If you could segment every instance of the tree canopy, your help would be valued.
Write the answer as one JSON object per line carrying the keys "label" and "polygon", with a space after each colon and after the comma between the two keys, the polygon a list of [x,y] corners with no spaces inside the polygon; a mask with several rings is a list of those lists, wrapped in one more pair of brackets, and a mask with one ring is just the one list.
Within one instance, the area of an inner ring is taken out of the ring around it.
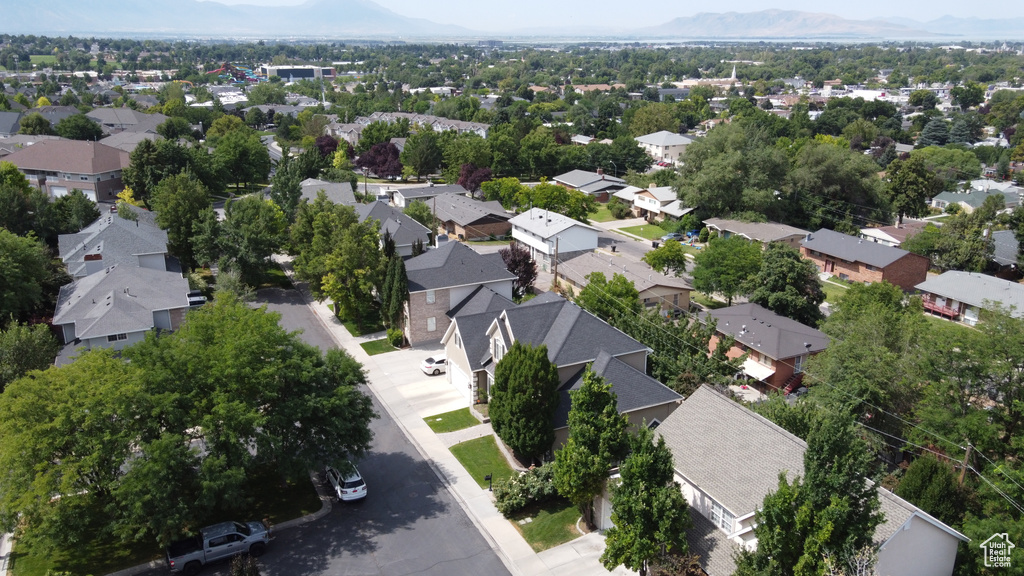
{"label": "tree canopy", "polygon": [[553,419],[558,403],[558,387],[560,383],[556,366],[548,359],[547,347],[543,345],[536,347],[516,341],[496,365],[489,406],[489,413],[495,433],[516,454],[529,459],[537,458],[551,450],[554,439]]}
{"label": "tree canopy", "polygon": [[813,327],[824,317],[819,308],[825,298],[815,265],[801,256],[799,252],[794,249],[779,243],[772,243],[765,249],[760,269],[750,280],[751,290],[748,301],[762,306],[776,313]]}
{"label": "tree canopy", "polygon": [[727,238],[718,237],[711,240],[705,249],[698,252],[695,258],[696,265],[693,272],[693,284],[695,289],[710,294],[718,293],[725,297],[730,306],[733,298],[743,292],[750,280],[761,268],[762,252],[760,244],[738,236],[731,236]]}

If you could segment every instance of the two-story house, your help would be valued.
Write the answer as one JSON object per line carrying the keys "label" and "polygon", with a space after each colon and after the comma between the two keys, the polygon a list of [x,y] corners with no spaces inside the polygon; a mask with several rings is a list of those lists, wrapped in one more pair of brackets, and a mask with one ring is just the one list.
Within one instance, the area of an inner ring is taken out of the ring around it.
{"label": "two-story house", "polygon": [[409,291],[409,300],[405,309],[405,325],[406,337],[411,345],[440,341],[448,329],[451,322],[450,312],[459,308],[464,301],[477,294],[477,289],[483,287],[509,301],[513,298],[512,287],[515,276],[506,269],[498,254],[483,255],[459,242],[449,242],[436,249],[431,250],[405,261]]}
{"label": "two-story house", "polygon": [[808,359],[827,348],[830,338],[821,331],[786,317],[777,314],[757,304],[745,303],[706,312],[702,315],[703,319],[713,319],[716,323],[716,333],[711,339],[709,352],[714,352],[724,335],[734,338],[734,345],[725,353],[728,358],[738,358],[746,354],[747,358],[741,368],[743,374],[759,392],[783,391],[787,393],[799,386],[803,378],[803,369]]}
{"label": "two-story house", "polygon": [[[694,526],[687,534],[691,553],[698,555],[703,568],[709,576],[730,576],[735,570],[735,554],[742,547],[756,550],[755,515],[767,494],[777,489],[779,474],[784,472],[789,480],[804,475],[804,453],[807,448],[806,442],[705,385],[688,397],[656,430],[673,454],[675,478],[689,504]],[[878,547],[875,573],[881,576],[951,576],[959,543],[969,541],[965,536],[879,485],[878,495],[884,519],[875,529],[874,542]],[[610,527],[610,507],[603,498],[595,514],[601,528]]]}
{"label": "two-story house", "polygon": [[915,286],[925,280],[930,263],[927,258],[902,249],[880,244],[826,229],[822,229],[807,236],[801,245],[801,255],[814,263],[820,272],[836,276],[843,280],[868,283],[886,281],[907,291],[913,290]]}
{"label": "two-story house", "polygon": [[649,221],[676,220],[693,211],[692,207],[686,207],[678,197],[676,192],[671,186],[659,187],[653,186],[636,191],[633,195],[633,211],[636,216],[645,218]]}
{"label": "two-story house", "polygon": [[487,202],[476,200],[460,193],[448,193],[436,196],[429,204],[438,222],[438,232],[460,240],[472,240],[494,238],[503,238],[510,233],[512,226],[509,221],[512,216],[496,201]]}
{"label": "two-story house", "polygon": [[175,259],[168,254],[167,243],[167,233],[155,224],[155,213],[139,208],[132,208],[136,215],[134,220],[123,218],[115,213],[105,214],[77,233],[59,235],[58,240],[58,252],[70,275],[76,279],[98,272],[115,264],[122,264],[164,271],[170,270],[180,272],[180,266]]}
{"label": "two-story house", "polygon": [[668,131],[663,130],[658,132],[633,138],[655,161],[675,164],[681,160],[687,146],[693,142],[692,138]]}
{"label": "two-story house", "polygon": [[130,164],[129,153],[97,142],[66,140],[42,140],[6,156],[4,160],[13,163],[27,178],[29,182],[53,198],[62,196],[74,189],[82,190],[92,201],[112,201],[123,190],[122,171]]}
{"label": "two-story house", "polygon": [[426,248],[430,243],[430,230],[400,210],[381,202],[372,202],[368,204],[356,204],[355,209],[359,223],[369,220],[375,220],[379,222],[379,233],[383,241],[384,234],[388,234],[394,242],[397,254],[405,259],[412,256],[415,244],[420,243]]}
{"label": "two-story house", "polygon": [[598,229],[558,213],[537,208],[533,208],[510,219],[513,239],[528,249],[532,258],[547,272],[557,257],[561,261],[581,254],[595,250],[598,245]]}

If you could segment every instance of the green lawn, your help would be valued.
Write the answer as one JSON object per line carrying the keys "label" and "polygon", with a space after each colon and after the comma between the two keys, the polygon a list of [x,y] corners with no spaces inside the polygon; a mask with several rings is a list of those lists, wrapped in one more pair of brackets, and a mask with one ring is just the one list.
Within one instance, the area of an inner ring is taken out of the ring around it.
{"label": "green lawn", "polygon": [[[536,553],[552,548],[581,536],[576,527],[576,523],[580,516],[578,509],[567,501],[562,499],[556,499],[543,504],[537,507],[530,507],[510,519]],[[530,522],[520,524],[520,521],[530,517]]]}
{"label": "green lawn", "polygon": [[274,266],[267,270],[258,288],[279,287],[285,289],[290,289],[293,285],[283,270],[279,267]]}
{"label": "green lawn", "polygon": [[32,64],[55,64],[57,60],[56,55],[30,55],[30,60]]}
{"label": "green lawn", "polygon": [[343,325],[349,332],[353,336],[362,336],[382,331],[384,327],[381,320],[379,310],[374,307],[367,311],[359,317],[355,318],[339,318]]}
{"label": "green lawn", "polygon": [[[45,576],[51,571],[66,572],[77,575],[109,573],[162,558],[164,552],[150,537],[138,542],[121,543],[117,538],[101,535],[93,541],[82,542],[67,550],[52,549],[28,538],[18,541],[11,555],[11,572],[13,576]],[[254,476],[250,485],[258,488],[252,505],[246,507],[244,512],[236,512],[233,517],[239,520],[258,520],[268,517],[273,524],[308,514],[320,509],[322,504],[307,475],[293,481],[285,481],[275,474]]]}
{"label": "green lawn", "polygon": [[376,355],[397,350],[390,343],[386,337],[381,339],[360,343],[361,348],[370,356]]}
{"label": "green lawn", "polygon": [[821,284],[826,297],[825,301],[831,304],[835,303],[839,297],[843,295],[848,289],[847,287],[831,282],[823,281]]}
{"label": "green lawn", "polygon": [[607,222],[617,220],[611,213],[607,204],[599,204],[597,212],[588,216],[589,220],[592,222]]}
{"label": "green lawn", "polygon": [[435,433],[440,433],[451,432],[472,427],[480,424],[479,420],[471,414],[469,408],[463,408],[458,410],[453,411],[428,417],[424,419],[425,421]]}
{"label": "green lawn", "polygon": [[726,303],[712,298],[704,294],[696,292],[691,293],[691,300],[696,302],[712,310],[727,307]]}
{"label": "green lawn", "polygon": [[650,240],[658,240],[667,233],[664,229],[656,225],[650,224],[647,225],[635,226],[620,228],[621,231]]}
{"label": "green lawn", "polygon": [[451,447],[450,450],[481,488],[487,488],[488,482],[483,478],[490,473],[493,479],[508,478],[514,472],[497,446],[493,436],[484,437],[464,442]]}

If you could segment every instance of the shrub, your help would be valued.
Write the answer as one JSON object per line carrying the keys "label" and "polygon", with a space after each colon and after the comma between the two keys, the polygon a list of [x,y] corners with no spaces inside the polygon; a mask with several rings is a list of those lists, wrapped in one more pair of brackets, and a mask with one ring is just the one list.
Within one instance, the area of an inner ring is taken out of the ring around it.
{"label": "shrub", "polygon": [[608,206],[609,212],[617,219],[623,219],[631,215],[632,215],[631,206],[615,196],[609,201]]}
{"label": "shrub", "polygon": [[705,243],[708,241],[709,235],[709,229],[705,227],[700,230],[699,235],[699,240],[701,243]]}
{"label": "shrub", "polygon": [[404,334],[402,330],[394,328],[387,329],[387,340],[393,347],[397,348],[401,348],[404,340]]}
{"label": "shrub", "polygon": [[509,517],[531,504],[548,500],[557,496],[557,492],[553,480],[553,466],[551,462],[542,466],[533,468],[504,480],[499,480],[494,484],[493,489],[497,508],[504,516]]}

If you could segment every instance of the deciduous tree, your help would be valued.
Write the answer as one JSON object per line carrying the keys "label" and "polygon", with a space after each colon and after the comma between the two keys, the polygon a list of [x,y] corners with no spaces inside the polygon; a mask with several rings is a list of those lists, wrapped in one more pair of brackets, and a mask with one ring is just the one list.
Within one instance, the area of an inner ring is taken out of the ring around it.
{"label": "deciduous tree", "polygon": [[284,241],[286,226],[284,215],[280,208],[270,200],[265,200],[255,196],[246,196],[241,199],[230,201],[225,205],[225,219],[220,225],[219,249],[227,267],[237,267],[245,282],[252,285],[259,285],[264,273],[271,264],[270,257],[279,250]]}
{"label": "deciduous tree", "polygon": [[683,248],[681,243],[675,240],[669,240],[664,242],[657,248],[647,253],[643,256],[642,260],[648,264],[655,270],[661,273],[678,277],[682,275],[686,270],[688,264],[687,253]]}
{"label": "deciduous tree", "polygon": [[172,254],[178,257],[185,269],[192,269],[197,263],[193,239],[197,233],[196,225],[200,222],[200,216],[203,210],[211,208],[211,202],[207,191],[203,185],[187,174],[183,173],[163,180],[154,188],[150,202],[156,213],[156,223],[168,232],[168,247]]}
{"label": "deciduous tree", "polygon": [[515,298],[522,298],[533,286],[538,274],[536,263],[530,255],[530,251],[514,241],[506,248],[502,248],[499,253],[508,271],[517,276],[513,282],[513,294]]}
{"label": "deciduous tree", "polygon": [[727,238],[715,238],[708,243],[707,247],[696,254],[693,276],[693,285],[697,290],[710,294],[718,293],[725,297],[730,306],[734,296],[741,294],[751,278],[760,270],[762,257],[761,245],[738,236],[731,236]]}
{"label": "deciduous tree", "polygon": [[810,326],[816,326],[824,318],[819,307],[825,299],[817,270],[813,263],[805,259],[794,249],[779,243],[771,243],[764,252],[760,269],[750,280],[751,291],[749,301],[760,305],[776,313]]}
{"label": "deciduous tree", "polygon": [[52,366],[61,346],[46,324],[29,325],[13,322],[4,329],[0,329],[0,393],[11,382],[24,376],[32,370],[44,370]]}
{"label": "deciduous tree", "polygon": [[53,128],[57,135],[72,140],[94,141],[103,137],[103,128],[97,123],[83,114],[74,114],[59,121]]}
{"label": "deciduous tree", "polygon": [[603,272],[597,271],[586,275],[587,283],[577,294],[574,301],[580,307],[613,326],[620,327],[642,311],[642,305],[639,299],[639,294],[632,281],[621,274],[614,273],[610,282]]}
{"label": "deciduous tree", "polygon": [[27,237],[18,236],[5,229],[0,229],[0,324],[12,318],[25,321],[44,300],[44,287],[50,278],[50,255],[45,245],[31,235]]}

